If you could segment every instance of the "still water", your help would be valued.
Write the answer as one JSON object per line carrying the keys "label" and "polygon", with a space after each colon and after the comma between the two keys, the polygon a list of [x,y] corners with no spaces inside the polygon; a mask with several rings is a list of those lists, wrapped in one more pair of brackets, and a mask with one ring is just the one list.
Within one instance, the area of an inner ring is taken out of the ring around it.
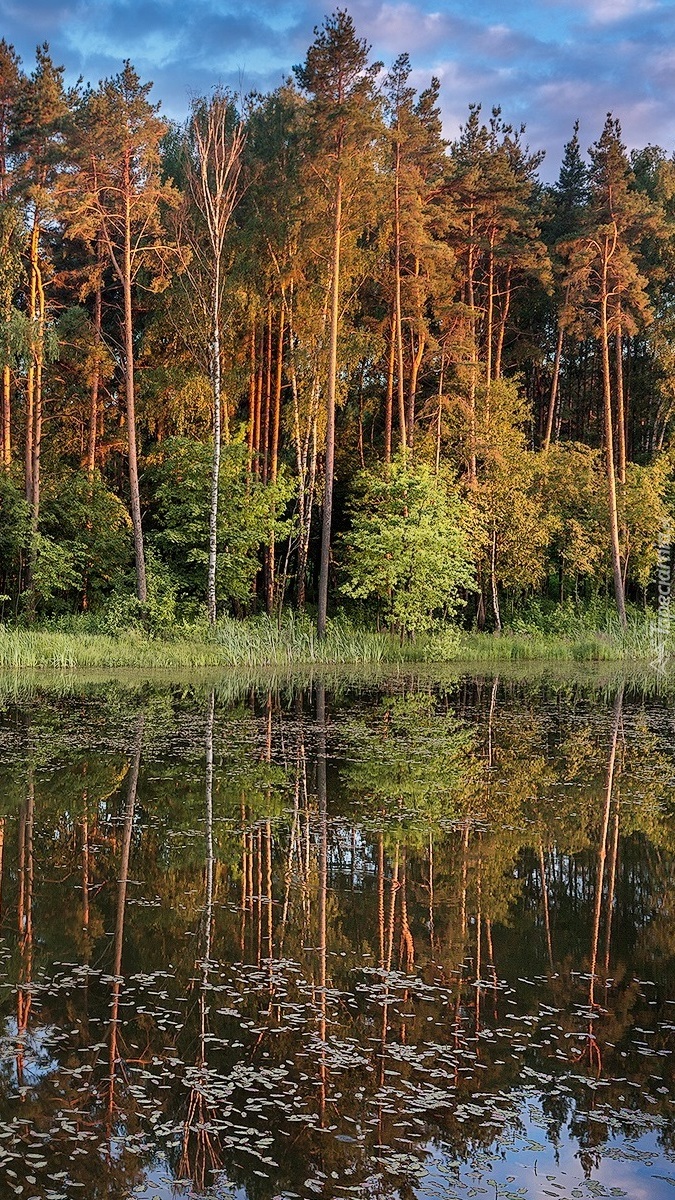
{"label": "still water", "polygon": [[672,691],[627,680],[398,677],[288,683],[230,680],[208,685],[105,681],[0,686],[0,1197],[47,1200],[194,1197],[280,1198],[515,1198],[675,1197],[675,768]]}

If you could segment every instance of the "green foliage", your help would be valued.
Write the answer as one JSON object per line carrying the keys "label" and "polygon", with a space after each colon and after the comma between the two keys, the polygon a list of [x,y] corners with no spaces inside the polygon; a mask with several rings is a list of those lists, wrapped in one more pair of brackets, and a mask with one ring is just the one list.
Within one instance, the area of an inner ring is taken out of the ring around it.
{"label": "green foliage", "polygon": [[21,556],[27,545],[30,531],[30,509],[21,492],[9,474],[0,471],[0,590],[5,598],[2,603],[6,603],[10,599],[15,600],[19,586],[21,566]]}
{"label": "green foliage", "polygon": [[26,594],[38,610],[54,609],[65,602],[70,593],[74,592],[82,582],[75,553],[72,546],[61,544],[42,533],[38,533],[33,536],[31,562],[32,566],[31,587],[30,592]]}
{"label": "green foliage", "polygon": [[[42,536],[55,547],[63,558],[64,574],[60,585],[53,588],[52,597],[61,596],[71,609],[83,603],[95,608],[108,596],[131,565],[130,517],[122,502],[105,484],[97,472],[90,480],[82,471],[70,470],[49,477],[43,495],[41,515]],[[47,604],[47,593],[40,593],[43,602]]]}
{"label": "green foliage", "polygon": [[[149,540],[174,580],[180,597],[199,603],[205,594],[208,553],[208,527],[212,449],[210,444],[182,438],[173,438],[162,444],[153,457],[148,475],[152,480],[155,499],[154,528]],[[275,485],[263,485],[257,478],[249,476],[246,469],[246,450],[240,443],[222,448],[218,526],[217,594],[220,605],[250,605],[254,580],[259,568],[259,552],[274,531],[276,538],[283,537],[289,528],[283,516],[293,489],[282,475]]]}
{"label": "green foliage", "polygon": [[435,616],[452,617],[460,605],[460,589],[473,587],[473,576],[468,547],[469,511],[457,493],[443,477],[434,475],[426,464],[410,465],[399,459],[385,469],[362,472],[357,478],[351,507],[352,529],[342,538],[342,554],[345,579],[342,589],[346,596],[375,604],[379,613],[389,625],[410,636],[431,628]]}

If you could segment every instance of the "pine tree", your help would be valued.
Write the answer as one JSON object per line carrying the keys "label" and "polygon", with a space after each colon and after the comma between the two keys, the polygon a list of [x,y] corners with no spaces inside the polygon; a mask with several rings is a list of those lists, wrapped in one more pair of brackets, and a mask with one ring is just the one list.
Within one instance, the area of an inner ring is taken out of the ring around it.
{"label": "pine tree", "polygon": [[[585,308],[600,347],[605,459],[608,491],[610,544],[616,604],[622,626],[626,624],[624,567],[622,559],[616,477],[622,485],[626,474],[625,425],[622,372],[620,368],[622,334],[626,324],[649,319],[649,306],[645,280],[639,270],[637,247],[651,219],[648,202],[634,188],[632,174],[622,141],[620,123],[608,113],[601,137],[590,149],[589,198],[585,227],[579,236],[568,243],[567,281],[576,298],[577,306]],[[612,335],[616,345],[616,368],[613,382],[610,353]],[[615,413],[618,436],[618,465],[615,454]]]}
{"label": "pine tree", "polygon": [[65,91],[63,80],[64,68],[55,66],[46,43],[37,48],[35,69],[21,84],[16,103],[14,132],[9,145],[16,162],[16,189],[26,206],[28,229],[28,295],[27,314],[30,326],[26,388],[25,477],[26,498],[32,510],[32,533],[29,563],[29,588],[32,575],[40,507],[43,412],[43,371],[47,349],[48,317],[48,272],[50,268],[47,238],[57,211],[57,182],[67,160],[66,126],[76,95]]}
{"label": "pine tree", "polygon": [[293,68],[298,84],[310,98],[307,107],[307,128],[311,133],[311,167],[322,183],[330,207],[332,231],[330,242],[331,295],[330,304],[324,501],[321,546],[317,628],[320,637],[325,636],[327,616],[335,452],[335,417],[338,363],[338,345],[341,290],[341,251],[346,226],[360,184],[372,161],[373,145],[379,131],[376,121],[375,77],[382,64],[368,64],[369,49],[365,41],[357,38],[352,19],[345,10],[338,10],[315,30],[315,40],[308,50],[305,64]]}
{"label": "pine tree", "polygon": [[148,598],[139,486],[135,392],[133,291],[141,270],[148,270],[156,288],[162,285],[162,271],[170,251],[160,220],[161,204],[173,206],[177,199],[174,188],[160,179],[160,144],[167,127],[148,97],[152,84],[143,84],[128,60],[119,75],[101,83],[97,91],[88,93],[80,110],[79,133],[80,182],[85,189],[83,201],[83,229],[89,219],[91,239],[100,237],[123,294],[123,333],[130,497],[135,556],[137,597],[143,602]]}

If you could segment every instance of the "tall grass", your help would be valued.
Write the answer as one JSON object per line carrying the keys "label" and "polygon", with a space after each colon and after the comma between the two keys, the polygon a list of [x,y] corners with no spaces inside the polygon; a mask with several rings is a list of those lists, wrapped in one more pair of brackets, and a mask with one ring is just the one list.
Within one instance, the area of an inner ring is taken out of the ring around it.
{"label": "tall grass", "polygon": [[[140,629],[121,630],[118,635],[91,632],[91,626],[74,618],[66,628],[14,629],[0,627],[0,669],[14,671],[35,668],[54,668],[59,670],[121,668],[178,671],[225,667],[269,667],[287,671],[297,666],[318,664],[475,663],[491,664],[508,661],[612,662],[631,661],[649,664],[657,657],[653,621],[633,616],[623,631],[618,622],[607,618],[602,629],[587,629],[580,622],[577,633],[527,628],[506,631],[499,637],[483,633],[459,633],[452,629],[403,644],[397,636],[356,626],[341,617],[329,622],[326,638],[319,640],[313,623],[308,617],[286,614],[280,622],[263,616],[246,620],[222,619],[213,630],[204,624],[177,626],[157,636]],[[675,650],[672,641],[661,649],[660,665],[666,667]]]}
{"label": "tall grass", "polygon": [[589,662],[612,662],[627,661],[653,663],[667,670],[675,654],[675,641],[671,635],[665,644],[658,645],[655,621],[641,614],[631,616],[624,630],[618,619],[610,616],[604,619],[600,628],[589,628],[580,621],[576,633],[571,628],[565,632],[548,629],[540,629],[535,626],[506,631],[500,636],[476,633],[461,635],[458,656],[468,661],[547,660]]}
{"label": "tall grass", "polygon": [[224,619],[212,631],[205,627],[176,629],[164,636],[151,636],[142,630],[124,630],[117,636],[93,633],[77,629],[77,623],[71,623],[69,629],[0,629],[0,668],[12,670],[43,667],[60,669],[120,667],[146,669],[182,669],[227,666],[272,666],[281,668],[304,663],[348,663],[359,664],[401,661],[410,655],[410,647],[402,647],[393,635],[356,628],[339,619],[329,623],[326,638],[320,641],[310,620],[290,616],[280,623],[266,618],[243,621]]}

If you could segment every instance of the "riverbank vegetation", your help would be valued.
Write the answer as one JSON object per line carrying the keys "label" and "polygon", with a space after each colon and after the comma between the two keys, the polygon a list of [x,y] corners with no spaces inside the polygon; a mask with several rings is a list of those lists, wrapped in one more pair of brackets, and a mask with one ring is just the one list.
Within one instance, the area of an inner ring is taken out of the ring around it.
{"label": "riverbank vegetation", "polygon": [[[671,435],[675,409],[672,298],[675,257],[675,168],[670,147],[626,151],[615,115],[591,132],[572,128],[556,183],[541,182],[542,156],[498,109],[487,115],[475,104],[453,142],[442,136],[439,81],[415,91],[407,54],[386,66],[374,63],[347,13],[328,16],[293,77],[268,96],[233,97],[221,91],[194,101],[184,127],[169,125],[130,63],[98,86],[69,88],[45,46],[26,69],[6,42],[0,44],[0,362],[2,374],[0,504],[0,622],[0,660],[19,663],[201,665],[231,662],[372,661],[410,656],[645,658],[654,653],[653,613],[669,599],[671,522],[675,497]],[[669,625],[661,620],[658,654],[669,653]]]}
{"label": "riverbank vegetation", "polygon": [[119,631],[96,631],[96,623],[84,615],[39,628],[0,628],[0,669],[61,668],[94,668],[179,669],[235,666],[292,669],[310,665],[445,662],[463,664],[544,660],[566,662],[641,662],[658,668],[672,654],[672,643],[663,646],[656,623],[632,613],[624,630],[613,615],[595,627],[579,616],[574,633],[560,625],[543,628],[522,622],[498,635],[461,631],[443,624],[407,640],[388,631],[368,630],[339,617],[328,621],[324,637],[319,637],[313,619],[287,614],[280,622],[263,614],[246,619],[222,618],[212,627],[206,621],[168,626],[152,634],[141,624]]}

